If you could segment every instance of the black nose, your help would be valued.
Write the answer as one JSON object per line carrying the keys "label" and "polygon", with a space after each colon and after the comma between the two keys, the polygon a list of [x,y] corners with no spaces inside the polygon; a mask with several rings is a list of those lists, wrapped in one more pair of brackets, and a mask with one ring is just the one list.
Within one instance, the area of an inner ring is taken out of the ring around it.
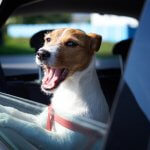
{"label": "black nose", "polygon": [[41,50],[41,49],[36,53],[39,59],[41,60],[45,60],[50,57],[51,54],[49,54],[51,53],[45,50]]}

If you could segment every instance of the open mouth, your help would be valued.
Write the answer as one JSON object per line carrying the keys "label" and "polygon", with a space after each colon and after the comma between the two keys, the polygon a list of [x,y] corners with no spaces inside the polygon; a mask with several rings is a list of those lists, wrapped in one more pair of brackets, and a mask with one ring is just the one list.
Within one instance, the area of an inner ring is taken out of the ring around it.
{"label": "open mouth", "polygon": [[44,68],[45,73],[44,74],[44,76],[42,82],[42,88],[44,88],[46,90],[52,90],[56,88],[61,82],[65,80],[68,74],[68,70],[63,68],[64,69],[49,67],[48,67]]}

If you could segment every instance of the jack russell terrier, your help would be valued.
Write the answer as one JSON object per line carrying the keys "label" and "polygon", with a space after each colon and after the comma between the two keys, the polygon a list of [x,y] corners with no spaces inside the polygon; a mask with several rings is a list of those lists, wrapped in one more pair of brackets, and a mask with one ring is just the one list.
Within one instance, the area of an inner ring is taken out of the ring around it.
{"label": "jack russell terrier", "polygon": [[45,108],[43,112],[37,116],[21,112],[13,108],[8,107],[0,106],[0,126],[9,128],[17,132],[21,135],[27,140],[34,145],[40,149],[48,150],[49,149],[63,149],[67,150],[80,149],[96,149],[93,147],[89,143],[87,148],[86,140],[90,143],[92,142],[86,138],[89,134],[91,136],[97,134],[86,126],[85,128],[81,125],[80,125],[74,121],[77,120],[83,123],[80,124],[85,124],[81,121],[83,117],[86,120],[93,120],[105,123],[107,122],[109,115],[109,109],[99,83],[96,72],[95,67],[95,52],[99,50],[101,43],[101,36],[94,34],[87,34],[80,30],[68,28],[64,28],[55,30],[46,34],[44,38],[44,45],[38,51],[36,55],[36,63],[42,67],[44,71],[44,76],[42,81],[41,90],[48,94],[53,92],[53,96],[51,100],[51,105]]}

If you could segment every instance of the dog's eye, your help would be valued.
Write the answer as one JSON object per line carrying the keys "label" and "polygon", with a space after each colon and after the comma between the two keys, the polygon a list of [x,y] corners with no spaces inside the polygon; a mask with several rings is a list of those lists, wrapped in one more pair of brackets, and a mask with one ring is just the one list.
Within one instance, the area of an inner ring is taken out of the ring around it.
{"label": "dog's eye", "polygon": [[68,43],[67,41],[65,45],[70,47],[74,47],[78,45],[79,44],[73,41],[68,41]]}
{"label": "dog's eye", "polygon": [[46,38],[46,42],[50,42],[51,40],[51,38]]}

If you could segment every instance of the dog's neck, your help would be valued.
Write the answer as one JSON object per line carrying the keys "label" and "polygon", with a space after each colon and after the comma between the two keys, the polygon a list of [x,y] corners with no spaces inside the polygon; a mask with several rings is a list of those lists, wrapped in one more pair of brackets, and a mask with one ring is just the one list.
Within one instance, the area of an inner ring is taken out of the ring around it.
{"label": "dog's neck", "polygon": [[100,86],[99,83],[96,72],[95,67],[95,57],[93,57],[88,67],[82,71],[74,73],[72,76],[67,79],[62,83],[61,84],[55,92],[54,95],[52,99],[52,105],[55,111],[62,114],[62,113],[66,113],[70,115],[75,115],[82,116],[104,122],[106,122],[108,118],[108,107],[104,96]]}

